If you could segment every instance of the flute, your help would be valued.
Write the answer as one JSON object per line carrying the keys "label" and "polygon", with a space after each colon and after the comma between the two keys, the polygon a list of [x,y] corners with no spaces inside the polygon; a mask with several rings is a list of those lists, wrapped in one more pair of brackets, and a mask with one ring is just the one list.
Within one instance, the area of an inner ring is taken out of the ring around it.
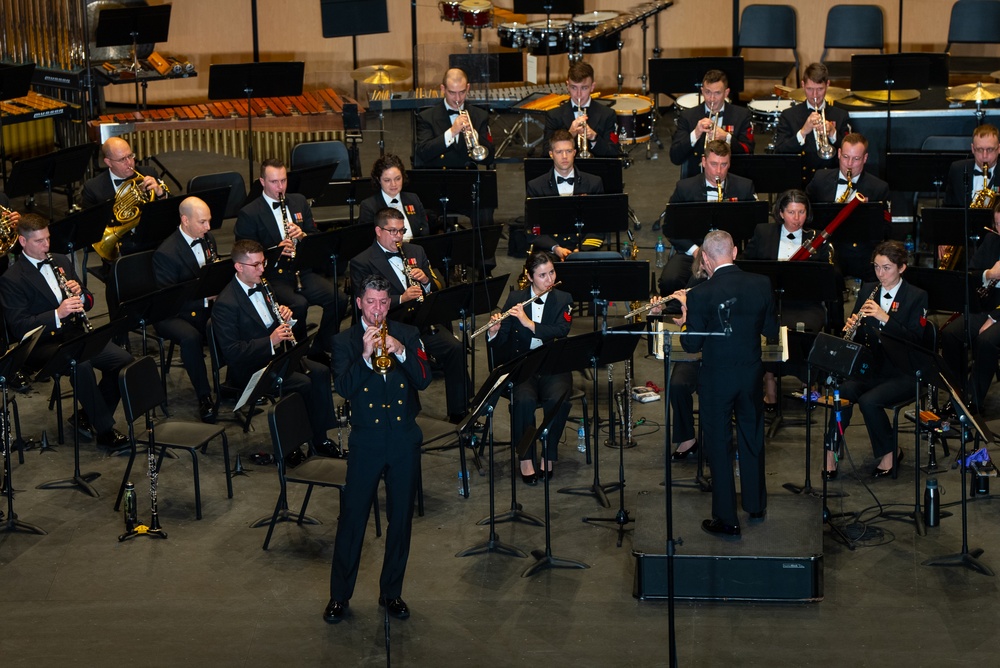
{"label": "flute", "polygon": [[531,297],[503,312],[498,319],[491,319],[489,322],[478,329],[470,336],[470,340],[475,338],[485,332],[496,323],[501,321],[508,317],[517,306],[524,306],[547,293],[562,283],[558,281],[551,286],[538,294]]}

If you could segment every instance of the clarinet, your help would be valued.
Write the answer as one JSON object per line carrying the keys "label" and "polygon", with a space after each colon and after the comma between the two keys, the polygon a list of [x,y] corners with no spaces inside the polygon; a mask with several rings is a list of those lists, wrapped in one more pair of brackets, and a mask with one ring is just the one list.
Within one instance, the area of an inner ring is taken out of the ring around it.
{"label": "clarinet", "polygon": [[[844,333],[844,340],[853,341],[863,318],[859,316],[852,326],[845,328]],[[873,300],[881,288],[881,283],[877,283],[868,297],[865,301]]]}
{"label": "clarinet", "polygon": [[[269,307],[276,322],[282,325],[286,325],[291,329],[297,322],[293,317],[286,320],[280,315],[280,311],[277,303],[274,298],[273,293],[267,280],[262,277],[260,283],[263,289],[265,300]],[[294,335],[290,344],[297,345]]]}
{"label": "clarinet", "polygon": [[[46,253],[46,258],[54,274],[65,299],[73,297],[77,297],[68,287],[68,283],[63,268],[56,267],[52,253]],[[73,318],[81,325],[85,332],[89,332],[93,331],[93,327],[84,311],[73,314]]]}
{"label": "clarinet", "polygon": [[[290,238],[290,221],[288,217],[285,202],[284,193],[280,192],[278,198],[279,206],[281,213],[285,236],[286,238]],[[303,289],[299,270],[295,271],[296,286],[295,291],[300,293]],[[289,257],[290,261],[294,262],[296,255],[297,239],[292,239],[293,246]]]}
{"label": "clarinet", "polygon": [[[403,272],[407,280],[407,287],[417,286],[422,288],[421,284],[413,276],[411,272],[411,267],[408,259],[403,250],[402,242],[397,242],[396,245],[397,250],[402,257],[403,267]],[[424,300],[423,294],[415,300],[422,303]]]}

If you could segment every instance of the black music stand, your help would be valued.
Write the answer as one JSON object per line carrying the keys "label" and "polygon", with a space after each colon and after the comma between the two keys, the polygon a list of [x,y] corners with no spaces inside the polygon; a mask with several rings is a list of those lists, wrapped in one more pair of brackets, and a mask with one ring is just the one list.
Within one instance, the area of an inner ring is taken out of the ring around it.
{"label": "black music stand", "polygon": [[741,248],[746,241],[752,237],[756,225],[769,222],[770,212],[767,202],[702,202],[669,204],[665,207],[663,218],[663,235],[669,238],[702,240],[708,232],[717,229],[729,232],[737,248]]}
{"label": "black music stand", "polygon": [[147,326],[168,318],[172,318],[176,316],[185,302],[194,298],[199,284],[199,280],[192,280],[187,282],[173,285],[130,299],[119,304],[111,314],[111,319],[126,318],[129,323],[129,328],[139,328],[141,332],[141,351],[143,356],[147,355]]}
{"label": "black music stand", "polygon": [[[50,252],[67,255],[75,266],[75,251],[82,249],[86,252],[91,246],[102,239],[104,230],[113,218],[113,202],[109,200],[98,205],[69,214],[63,219],[50,224]],[[83,261],[80,273],[84,287],[87,286],[87,264]]]}
{"label": "black music stand", "polygon": [[135,6],[116,9],[104,9],[99,12],[94,36],[97,47],[105,47],[130,45],[132,63],[129,69],[135,76],[136,111],[145,106],[145,98],[146,80],[142,81],[143,94],[140,107],[139,73],[142,69],[138,59],[138,43],[151,44],[168,42],[169,36],[169,25],[172,4],[152,6]]}
{"label": "black music stand", "polygon": [[740,57],[709,56],[709,57],[673,58],[652,58],[648,59],[650,84],[649,88],[654,94],[661,93],[671,96],[681,93],[700,92],[705,73],[713,68],[725,72],[729,83],[730,95],[736,101],[744,89],[744,59]]}
{"label": "black music stand", "polygon": [[78,365],[91,359],[102,351],[112,338],[127,331],[128,321],[121,319],[109,323],[83,335],[65,342],[64,341],[36,374],[36,380],[63,375],[64,369],[69,365],[73,388],[74,434],[74,471],[71,477],[45,482],[35,487],[39,489],[57,489],[77,487],[94,498],[101,496],[90,483],[101,475],[99,472],[89,472],[85,474],[80,472],[79,415],[78,399],[76,390]]}
{"label": "black music stand", "polygon": [[739,154],[732,154],[730,172],[731,173],[751,179],[754,184],[755,191],[759,193],[781,193],[790,188],[803,188],[804,167],[802,155],[796,154],[761,154],[757,155]]}
{"label": "black music stand", "polygon": [[323,165],[300,169],[287,172],[287,192],[302,194],[307,200],[314,201],[323,195],[329,183],[339,164],[339,161],[333,161]]}
{"label": "black music stand", "polygon": [[149,250],[154,250],[177,229],[180,215],[179,208],[182,198],[178,197],[154,199],[142,207],[141,224],[136,226],[132,232],[131,248],[128,254]]}
{"label": "black music stand", "polygon": [[[0,65],[0,101],[6,101],[26,96],[28,94],[36,63],[28,63],[19,65]],[[0,115],[0,176],[6,184],[7,177],[5,144],[3,137],[3,128],[2,115]]]}
{"label": "black music stand", "polygon": [[[340,257],[346,257],[348,261],[370,246],[374,238],[374,226],[360,225],[354,225],[342,228],[305,236],[299,240],[296,250],[295,267],[299,269],[311,268],[315,270],[324,271],[330,267],[335,289],[340,270],[338,265]],[[335,320],[338,324],[343,317],[339,312],[339,298],[334,303]],[[349,298],[349,306],[353,303]],[[356,290],[358,286],[351,286]]]}
{"label": "black music stand", "polygon": [[0,423],[3,423],[3,439],[2,443],[4,463],[3,479],[4,485],[3,493],[7,498],[7,517],[0,519],[0,533],[21,531],[43,535],[48,532],[35,525],[19,520],[13,509],[14,490],[12,480],[11,447],[11,430],[9,422],[9,400],[7,379],[12,378],[20,371],[41,335],[44,328],[40,326],[27,334],[22,340],[11,345],[0,357],[0,393],[2,393],[2,413],[0,413]]}
{"label": "black music stand", "polygon": [[[196,196],[203,201],[209,208],[211,217],[210,226],[210,230],[217,230],[221,228],[224,221],[229,198],[231,193],[231,186],[220,187],[188,192],[188,196]],[[181,198],[177,197],[178,204],[184,200]],[[145,217],[142,222],[145,223]],[[146,215],[144,210],[143,216]]]}
{"label": "black music stand", "polygon": [[[11,198],[46,191],[48,198],[48,206],[50,217],[53,211],[52,194],[54,188],[82,181],[91,159],[97,149],[97,144],[93,142],[62,149],[39,156],[20,160],[13,165],[9,179],[5,180],[5,193]],[[72,205],[72,192],[67,188],[67,199]]]}
{"label": "black music stand", "polygon": [[[891,192],[912,192],[916,193],[934,191],[937,207],[941,206],[943,189],[952,163],[967,158],[969,153],[894,152],[886,154],[885,174]],[[917,247],[919,247],[919,236],[917,236]]]}
{"label": "black music stand", "polygon": [[[576,158],[573,165],[580,171],[598,177],[602,180],[605,194],[618,194],[624,192],[623,169],[623,158]],[[524,158],[524,165],[525,184],[532,180],[549,172],[553,169],[553,160],[547,158]]]}
{"label": "black music stand", "polygon": [[[309,351],[314,335],[311,335],[284,350],[278,349],[265,367],[254,374],[248,382],[233,408],[235,414],[241,407],[246,406],[247,410],[243,432],[249,432],[252,418],[256,412],[255,407],[258,400],[270,394],[280,399],[283,395],[283,385],[284,377],[293,371]],[[251,527],[262,526],[263,518],[251,524]]]}
{"label": "black music stand", "polygon": [[[466,214],[477,224],[476,213],[478,209],[496,209],[498,205],[497,174],[495,170],[431,169],[412,169],[407,171],[407,190],[417,195],[421,202],[440,202],[441,219],[446,221],[449,207],[454,207],[457,212]],[[476,200],[474,191],[478,192],[478,204]]]}
{"label": "black music stand", "polygon": [[886,139],[885,152],[891,153],[891,127],[892,93],[894,89],[911,89],[924,90],[929,88],[931,66],[935,56],[931,54],[913,53],[899,54],[853,54],[851,58],[851,68],[850,87],[852,91],[873,91],[886,90],[888,94],[886,106]]}
{"label": "black music stand", "polygon": [[355,206],[372,195],[379,191],[372,183],[371,178],[356,178],[349,181],[340,181],[330,182],[313,203],[313,208],[332,206],[349,205],[349,221],[352,225],[356,222],[355,215]]}
{"label": "black music stand", "polygon": [[804,482],[801,486],[790,482],[781,485],[792,493],[808,495],[814,497],[819,496],[811,486],[811,444],[812,410],[818,405],[811,399],[813,377],[812,372],[812,366],[809,361],[809,355],[819,334],[787,330],[787,340],[788,346],[786,353],[789,361],[804,363],[806,370],[805,389],[801,399],[803,403],[806,435],[804,464],[805,468]]}
{"label": "black music stand", "polygon": [[620,232],[628,228],[628,197],[624,194],[606,194],[569,197],[528,197],[525,201],[525,228],[530,229],[538,228],[543,233],[565,238],[574,236],[577,241],[577,248],[582,250],[584,238],[588,235],[602,236],[615,231],[617,244],[620,248]]}
{"label": "black music stand", "polygon": [[203,267],[196,292],[194,296],[199,299],[208,299],[217,296],[221,291],[232,279],[234,275],[234,268],[233,263],[229,260],[222,260],[210,263]]}
{"label": "black music stand", "polygon": [[209,72],[209,87],[208,96],[210,100],[246,98],[248,110],[247,122],[248,181],[254,181],[254,161],[252,119],[252,100],[256,97],[287,97],[302,95],[304,68],[304,62],[257,62],[238,64],[211,64]]}
{"label": "black music stand", "polygon": [[[445,285],[450,285],[451,272],[452,266],[476,266],[479,257],[494,257],[502,232],[502,225],[480,226],[478,233],[470,228],[439,234],[415,237],[409,243],[423,247],[431,266],[443,267]],[[477,247],[477,237],[481,240],[482,248]]]}
{"label": "black music stand", "polygon": [[936,207],[924,207],[921,214],[921,229],[920,234],[930,247],[941,245],[953,245],[969,247],[972,239],[968,238],[965,232],[965,218],[968,214],[969,230],[980,230],[984,227],[993,228],[993,213],[991,209],[980,209]]}

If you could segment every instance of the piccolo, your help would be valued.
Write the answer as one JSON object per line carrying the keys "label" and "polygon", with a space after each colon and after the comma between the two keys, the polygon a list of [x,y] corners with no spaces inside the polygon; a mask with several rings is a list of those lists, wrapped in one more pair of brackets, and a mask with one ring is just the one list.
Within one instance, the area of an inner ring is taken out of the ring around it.
{"label": "piccolo", "polygon": [[470,336],[470,340],[475,338],[485,332],[496,323],[501,321],[511,315],[512,311],[518,306],[522,307],[544,295],[562,283],[558,281],[545,290],[517,304],[501,314],[498,319],[491,319],[489,322],[478,329]]}

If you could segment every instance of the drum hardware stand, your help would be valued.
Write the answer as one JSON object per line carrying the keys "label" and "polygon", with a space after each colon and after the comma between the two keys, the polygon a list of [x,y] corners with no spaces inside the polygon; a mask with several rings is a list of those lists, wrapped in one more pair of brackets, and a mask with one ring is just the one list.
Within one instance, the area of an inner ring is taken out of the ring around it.
{"label": "drum hardware stand", "polygon": [[531,151],[545,139],[543,134],[533,141],[529,141],[528,131],[529,125],[535,125],[544,133],[545,125],[536,119],[526,111],[524,111],[521,118],[515,123],[509,131],[505,131],[505,138],[495,150],[495,158],[500,158],[506,149],[518,135],[521,137],[521,147],[527,151]]}
{"label": "drum hardware stand", "polygon": [[[653,160],[658,159],[658,152],[650,156],[650,143],[655,141],[659,149],[663,149],[664,145],[658,136],[656,129],[656,122],[660,116],[657,105],[654,98],[653,110],[650,122],[650,126],[651,132],[650,141],[646,143],[646,160]],[[647,59],[644,58],[642,63],[641,86],[641,94],[646,97],[648,93]],[[647,29],[648,31],[647,19],[644,18],[642,22],[642,53],[646,53],[647,43]],[[653,49],[654,57],[659,57],[658,36],[657,38],[657,46]],[[658,13],[654,16],[654,20],[658,20]]]}
{"label": "drum hardware stand", "polygon": [[622,55],[624,44],[622,37],[622,33],[619,33],[619,38],[617,42],[617,95],[622,93],[624,78],[622,71]]}

